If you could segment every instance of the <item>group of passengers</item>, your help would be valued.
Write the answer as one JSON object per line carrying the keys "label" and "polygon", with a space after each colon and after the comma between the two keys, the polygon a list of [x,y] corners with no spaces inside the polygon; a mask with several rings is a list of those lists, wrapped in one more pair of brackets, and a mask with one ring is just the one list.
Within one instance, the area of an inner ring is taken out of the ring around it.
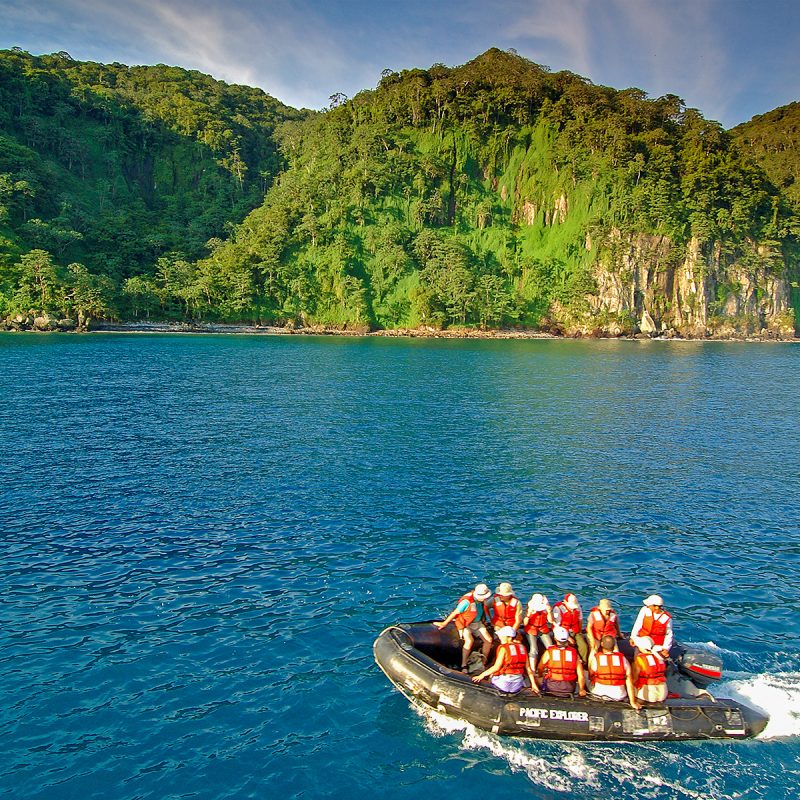
{"label": "group of passengers", "polygon": [[[552,606],[542,593],[533,594],[525,609],[508,582],[503,582],[492,592],[483,582],[461,597],[453,611],[442,621],[433,623],[440,629],[454,622],[462,643],[461,672],[468,672],[468,661],[477,636],[481,641],[484,670],[471,679],[477,683],[489,678],[492,685],[503,692],[516,693],[525,686],[525,676],[531,692],[567,697],[575,693],[619,701],[628,701],[637,711],[645,703],[663,702],[667,695],[667,657],[673,642],[671,614],[663,608],[663,599],[656,594],[646,597],[631,631],[629,642],[634,651],[631,662],[619,649],[621,634],[618,616],[609,599],[602,599],[591,610],[584,630],[583,612],[576,596],[570,592]],[[495,661],[488,663],[495,637],[497,641]]]}

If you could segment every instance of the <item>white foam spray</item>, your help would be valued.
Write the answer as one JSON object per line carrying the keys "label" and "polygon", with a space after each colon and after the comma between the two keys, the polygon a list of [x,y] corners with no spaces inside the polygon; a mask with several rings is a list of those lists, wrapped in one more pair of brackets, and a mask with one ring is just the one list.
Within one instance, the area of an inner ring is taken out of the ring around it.
{"label": "white foam spray", "polygon": [[650,792],[669,791],[672,797],[693,800],[709,800],[708,793],[695,791],[661,775],[654,761],[658,751],[645,744],[623,745],[616,743],[610,746],[585,743],[577,744],[563,741],[525,740],[500,737],[478,729],[469,723],[446,716],[427,708],[415,705],[416,710],[422,717],[427,730],[433,735],[464,734],[459,747],[469,751],[483,751],[506,761],[512,771],[525,773],[531,782],[548,790],[565,793],[573,797],[595,797],[600,793],[622,788],[629,790],[634,788],[643,797],[651,796]]}
{"label": "white foam spray", "polygon": [[766,728],[758,738],[765,739],[784,737],[800,736],[800,673],[766,673],[752,676],[741,675],[733,678],[713,689],[715,696],[728,697],[764,711],[769,715],[770,720]]}

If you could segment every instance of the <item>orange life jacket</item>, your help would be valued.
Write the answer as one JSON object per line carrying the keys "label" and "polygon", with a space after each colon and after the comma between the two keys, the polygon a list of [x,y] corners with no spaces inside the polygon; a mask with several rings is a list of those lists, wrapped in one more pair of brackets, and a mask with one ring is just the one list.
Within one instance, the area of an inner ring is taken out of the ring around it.
{"label": "orange life jacket", "polygon": [[541,633],[549,633],[551,629],[548,620],[548,613],[546,609],[542,611],[532,612],[526,617],[524,629],[526,633],[537,635]]}
{"label": "orange life jacket", "polygon": [[671,620],[671,616],[668,612],[663,610],[655,617],[648,607],[644,616],[638,636],[649,636],[653,641],[654,645],[663,645],[666,637],[668,624]]}
{"label": "orange life jacket", "polygon": [[635,685],[636,689],[648,685],[656,685],[666,683],[666,663],[661,659],[650,653],[639,653],[636,657],[636,663],[638,664],[639,672]]}
{"label": "orange life jacket", "polygon": [[564,681],[573,682],[577,680],[577,672],[578,654],[576,649],[570,646],[564,645],[553,645],[545,651],[549,654],[546,666],[547,674],[547,678],[554,681]]}
{"label": "orange life jacket", "polygon": [[613,610],[609,612],[608,618],[605,617],[599,607],[593,607],[589,615],[589,620],[587,626],[595,640],[598,641],[605,635],[610,635],[616,638],[618,633],[617,624],[617,614]]}
{"label": "orange life jacket", "polygon": [[468,608],[455,616],[454,621],[456,626],[460,631],[466,628],[478,617],[478,604],[474,597],[474,592],[469,592],[460,598],[457,605],[465,600],[469,602]]}
{"label": "orange life jacket", "polygon": [[498,647],[497,652],[503,656],[502,664],[497,674],[504,675],[522,675],[526,672],[527,656],[528,656],[526,648],[521,644],[517,642],[509,642],[507,643],[501,643]]}
{"label": "orange life jacket", "polygon": [[595,669],[591,674],[592,682],[614,686],[623,686],[626,682],[626,677],[625,658],[622,653],[615,652],[609,653],[600,651],[596,653],[594,657]]}
{"label": "orange life jacket", "polygon": [[554,610],[559,609],[561,613],[561,620],[560,625],[566,629],[571,633],[580,633],[582,626],[581,610],[573,610],[567,607],[564,601],[560,601],[554,606]]}
{"label": "orange life jacket", "polygon": [[497,597],[495,597],[489,607],[489,615],[494,627],[498,628],[506,626],[515,627],[517,609],[519,606],[519,601],[516,597],[512,597],[507,604]]}

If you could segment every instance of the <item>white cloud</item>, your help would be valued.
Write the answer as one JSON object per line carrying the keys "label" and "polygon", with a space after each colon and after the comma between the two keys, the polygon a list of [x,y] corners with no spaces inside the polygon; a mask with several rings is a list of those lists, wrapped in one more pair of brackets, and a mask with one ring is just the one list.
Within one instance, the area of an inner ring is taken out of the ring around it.
{"label": "white cloud", "polygon": [[255,4],[222,4],[213,0],[127,0],[120,2],[105,0],[59,0],[51,5],[47,13],[29,15],[20,2],[2,0],[0,7],[17,26],[48,31],[46,35],[34,37],[37,42],[49,44],[51,51],[65,49],[77,57],[104,60],[122,60],[131,63],[166,63],[201,70],[225,81],[259,86],[290,105],[320,106],[330,94],[341,89],[343,80],[374,81],[375,76],[353,67],[353,53],[347,52],[328,31],[326,22],[312,6],[306,3],[281,0]]}
{"label": "white cloud", "polygon": [[517,4],[519,18],[506,32],[522,41],[529,41],[536,61],[539,54],[554,60],[553,67],[572,70],[597,82],[621,88],[634,85],[654,96],[672,93],[681,95],[689,105],[697,106],[709,117],[724,117],[740,84],[732,70],[725,41],[724,10],[716,0],[699,3],[694,0],[576,0],[562,0],[557,5],[535,0]]}
{"label": "white cloud", "polygon": [[517,7],[505,22],[503,34],[512,39],[531,40],[535,53],[534,60],[553,62],[548,65],[558,69],[566,68],[571,71],[588,76],[593,70],[591,51],[591,0],[561,0],[557,4],[540,0],[510,5]]}
{"label": "white cloud", "polygon": [[5,46],[20,45],[35,52],[69,51],[76,58],[137,64],[168,63],[201,70],[228,81],[258,86],[292,106],[321,107],[331,93],[342,91],[349,95],[375,85],[383,68],[426,67],[435,62],[462,63],[491,46],[513,46],[537,62],[583,74],[595,82],[621,88],[634,85],[654,96],[674,92],[707,115],[730,125],[795,97],[794,80],[800,60],[795,42],[800,13],[778,0],[763,0],[763,6],[732,0],[486,0],[407,0],[398,6],[354,0],[244,0],[111,0],[0,0]]}

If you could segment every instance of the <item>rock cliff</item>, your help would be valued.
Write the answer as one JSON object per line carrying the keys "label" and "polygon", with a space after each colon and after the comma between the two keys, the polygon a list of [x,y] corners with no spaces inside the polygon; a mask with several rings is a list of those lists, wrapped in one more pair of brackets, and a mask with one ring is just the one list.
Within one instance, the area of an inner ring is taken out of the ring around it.
{"label": "rock cliff", "polygon": [[[587,307],[583,313],[566,318],[557,319],[568,334],[591,334],[619,335],[632,334],[678,336],[696,338],[733,338],[755,336],[766,338],[792,338],[794,334],[794,316],[790,301],[790,286],[781,257],[766,248],[753,245],[751,253],[725,254],[718,243],[705,245],[693,237],[684,248],[676,246],[666,236],[632,235],[613,230],[600,245],[594,269],[596,292],[587,296]],[[586,248],[592,249],[592,239],[587,237]]]}

